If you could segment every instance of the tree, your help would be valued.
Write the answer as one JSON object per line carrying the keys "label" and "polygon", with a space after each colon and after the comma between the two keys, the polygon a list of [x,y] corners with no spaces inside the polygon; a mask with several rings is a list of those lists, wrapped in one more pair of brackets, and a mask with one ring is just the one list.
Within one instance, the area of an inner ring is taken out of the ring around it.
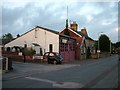
{"label": "tree", "polygon": [[120,41],[118,42],[116,42],[115,46],[116,48],[120,47]]}
{"label": "tree", "polygon": [[2,35],[2,39],[13,39],[13,37],[11,33],[6,34]]}
{"label": "tree", "polygon": [[99,41],[99,47],[102,52],[106,51],[109,52],[110,50],[110,41],[108,36],[104,34],[100,36]]}

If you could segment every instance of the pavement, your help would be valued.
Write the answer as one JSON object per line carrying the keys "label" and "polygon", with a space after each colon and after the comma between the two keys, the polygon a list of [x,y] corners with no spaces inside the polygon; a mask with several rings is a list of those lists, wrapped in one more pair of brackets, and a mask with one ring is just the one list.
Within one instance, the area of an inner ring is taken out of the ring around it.
{"label": "pavement", "polygon": [[10,71],[8,70],[0,70],[0,74],[6,73]]}

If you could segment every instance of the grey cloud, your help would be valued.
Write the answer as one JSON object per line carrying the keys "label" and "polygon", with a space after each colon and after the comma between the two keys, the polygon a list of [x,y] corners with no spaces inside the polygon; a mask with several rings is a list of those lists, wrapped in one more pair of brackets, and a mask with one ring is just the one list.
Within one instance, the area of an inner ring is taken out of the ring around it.
{"label": "grey cloud", "polygon": [[[27,6],[11,9],[10,9],[3,7],[3,14],[2,12],[3,20],[3,24],[2,22],[3,28],[3,32],[5,33],[10,32],[14,34],[14,36],[19,33],[21,34],[33,28],[38,25],[43,26],[41,27],[46,27],[51,29],[59,31],[65,27],[66,12],[67,6],[65,5],[68,5],[68,16],[69,20],[75,21],[78,23],[79,29],[86,27],[88,30],[88,34],[94,39],[95,39],[99,36],[96,34],[100,31],[104,30],[106,33],[110,30],[116,26],[117,20],[116,15],[117,17],[117,10],[116,12],[117,6],[114,6],[118,3],[113,4],[111,7],[112,3],[107,3],[101,2],[103,3],[97,2],[93,3],[79,2],[75,2],[70,4],[62,3],[64,2],[59,3],[53,2],[46,4],[44,7],[36,6],[34,2],[33,3],[29,3],[25,5]],[[95,11],[91,11],[90,15],[92,15],[93,19],[88,25],[88,22],[86,16],[87,15],[79,15],[77,14],[84,5],[91,5],[95,7],[95,9],[102,9],[102,12],[95,15],[91,13]],[[107,20],[111,22],[113,23],[109,26],[104,26],[99,23],[99,22],[103,20]],[[15,25],[16,21],[20,19],[21,17],[22,19],[23,25],[21,28],[20,25],[16,26]],[[58,5],[58,7],[53,9],[52,7],[55,5]],[[64,18],[60,18],[63,16],[64,16]]]}
{"label": "grey cloud", "polygon": [[[110,3],[106,3],[105,2],[103,6],[102,4],[104,3],[101,3],[99,3],[99,8],[100,6],[101,5],[101,7],[102,9],[103,7],[103,10],[100,14],[92,16],[94,17],[94,18],[89,25],[88,28],[89,32],[88,30],[90,36],[96,39],[98,39],[98,32],[102,32],[101,31],[105,33],[106,34],[110,34],[114,31],[114,34],[113,32],[112,37],[115,37],[113,38],[112,39],[113,43],[114,42],[118,40],[117,32],[115,30],[112,29],[116,27],[117,27],[118,18],[117,15],[118,11],[117,10],[117,6],[111,7],[110,8]],[[99,22],[103,20],[106,20],[112,23],[109,25],[103,25]],[[117,3],[114,4],[117,5]]]}

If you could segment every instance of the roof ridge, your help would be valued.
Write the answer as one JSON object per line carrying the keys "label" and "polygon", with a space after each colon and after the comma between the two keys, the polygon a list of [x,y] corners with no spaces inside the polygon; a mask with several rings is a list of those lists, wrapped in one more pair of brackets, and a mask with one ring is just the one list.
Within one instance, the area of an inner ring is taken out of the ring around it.
{"label": "roof ridge", "polygon": [[60,33],[58,31],[46,28],[40,26],[36,26],[37,29],[37,27],[50,31],[57,33]]}
{"label": "roof ridge", "polygon": [[92,38],[84,34],[80,31],[76,31],[70,28],[72,30],[78,34],[82,36],[86,36],[84,37],[92,40],[94,40]]}

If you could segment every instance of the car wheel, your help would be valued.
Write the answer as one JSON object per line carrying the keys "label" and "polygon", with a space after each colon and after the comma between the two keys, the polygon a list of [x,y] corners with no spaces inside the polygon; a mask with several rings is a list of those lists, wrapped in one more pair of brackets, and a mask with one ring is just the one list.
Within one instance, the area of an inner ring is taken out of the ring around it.
{"label": "car wheel", "polygon": [[48,61],[48,64],[50,64],[50,61]]}
{"label": "car wheel", "polygon": [[54,59],[53,64],[57,64],[57,61],[55,60]]}
{"label": "car wheel", "polygon": [[62,64],[62,62],[59,63]]}

